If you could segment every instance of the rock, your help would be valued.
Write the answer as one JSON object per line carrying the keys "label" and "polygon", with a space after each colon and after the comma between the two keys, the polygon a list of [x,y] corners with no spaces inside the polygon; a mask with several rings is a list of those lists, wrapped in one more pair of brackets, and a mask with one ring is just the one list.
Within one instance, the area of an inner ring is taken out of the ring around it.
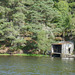
{"label": "rock", "polygon": [[4,50],[0,50],[0,53],[3,54],[8,52],[9,48],[6,47]]}
{"label": "rock", "polygon": [[23,54],[23,50],[19,50],[18,49],[17,54]]}

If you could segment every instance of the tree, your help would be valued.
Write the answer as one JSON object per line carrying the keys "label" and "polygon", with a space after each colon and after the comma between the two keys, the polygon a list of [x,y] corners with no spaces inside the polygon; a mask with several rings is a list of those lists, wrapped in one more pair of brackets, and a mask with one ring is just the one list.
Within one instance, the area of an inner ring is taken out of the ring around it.
{"label": "tree", "polygon": [[60,1],[59,3],[58,1],[58,6],[57,6],[59,11],[61,12],[62,16],[60,17],[62,17],[61,21],[61,25],[63,28],[63,35],[64,33],[63,37],[66,38],[64,37],[68,36],[68,33],[67,33],[71,26],[70,23],[70,19],[71,17],[69,13],[69,7],[67,2],[65,1]]}
{"label": "tree", "polygon": [[75,15],[74,9],[75,5],[74,4],[74,0],[0,0],[0,41],[2,41],[6,42],[6,46],[8,42],[9,44],[9,46],[14,47],[20,48],[20,46],[25,47],[23,48],[35,49],[39,49],[44,51],[49,50],[50,47],[52,42],[55,42],[55,37],[65,37],[63,38],[69,37],[73,35],[74,38],[75,29],[74,31],[75,26],[73,25],[75,25],[74,21],[75,17],[74,13]]}

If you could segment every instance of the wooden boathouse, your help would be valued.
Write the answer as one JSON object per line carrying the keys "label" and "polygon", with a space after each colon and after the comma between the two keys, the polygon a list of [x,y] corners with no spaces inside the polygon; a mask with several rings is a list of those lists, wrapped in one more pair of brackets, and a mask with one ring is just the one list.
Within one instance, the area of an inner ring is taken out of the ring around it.
{"label": "wooden boathouse", "polygon": [[51,51],[51,55],[55,57],[67,57],[68,55],[72,55],[73,53],[74,47],[74,43],[70,41],[60,41],[62,42],[52,44]]}

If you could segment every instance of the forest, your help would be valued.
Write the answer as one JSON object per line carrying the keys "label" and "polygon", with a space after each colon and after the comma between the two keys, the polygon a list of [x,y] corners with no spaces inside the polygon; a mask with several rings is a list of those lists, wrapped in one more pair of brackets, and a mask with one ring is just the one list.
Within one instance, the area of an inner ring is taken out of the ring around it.
{"label": "forest", "polygon": [[22,51],[23,51],[23,53],[41,54],[44,53],[51,48],[51,44],[60,41],[71,41],[75,42],[75,0],[0,0],[0,50],[7,50],[4,52],[0,52],[1,53],[7,53],[14,52],[18,53]]}

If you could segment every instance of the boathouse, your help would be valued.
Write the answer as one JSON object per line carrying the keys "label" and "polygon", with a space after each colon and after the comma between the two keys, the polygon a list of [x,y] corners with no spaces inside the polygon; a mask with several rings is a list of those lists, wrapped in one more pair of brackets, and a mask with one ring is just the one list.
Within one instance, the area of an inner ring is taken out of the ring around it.
{"label": "boathouse", "polygon": [[51,55],[57,57],[67,57],[68,55],[72,55],[73,53],[74,47],[74,43],[69,41],[60,41],[62,42],[52,44],[51,51]]}

